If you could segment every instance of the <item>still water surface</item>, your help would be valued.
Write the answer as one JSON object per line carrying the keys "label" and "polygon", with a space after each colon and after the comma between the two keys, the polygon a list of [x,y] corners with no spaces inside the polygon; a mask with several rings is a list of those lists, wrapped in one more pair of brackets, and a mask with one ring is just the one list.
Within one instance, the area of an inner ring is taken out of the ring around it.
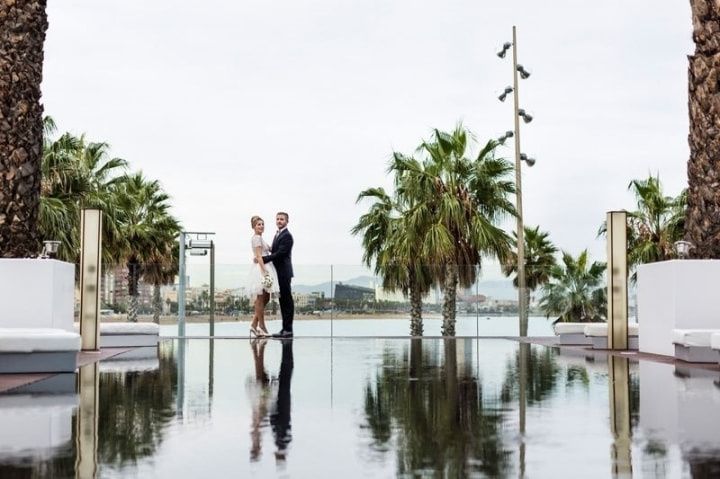
{"label": "still water surface", "polygon": [[583,351],[531,346],[503,339],[300,339],[290,340],[165,340],[159,347],[137,351],[81,369],[79,391],[72,376],[0,396],[0,477],[89,477],[94,470],[98,477],[346,477],[522,477],[718,477],[720,462],[720,373],[701,370],[685,370],[671,365],[608,357]]}
{"label": "still water surface", "polygon": [[[298,317],[294,322],[294,336],[326,337],[335,336],[341,337],[394,336],[409,337],[410,319],[345,319],[331,321],[327,319],[305,319]],[[519,336],[518,317],[465,316],[460,314],[457,319],[455,336]],[[248,336],[249,322],[219,322],[215,324],[215,336]],[[528,321],[528,336],[554,336],[551,320],[544,317],[530,317]],[[425,336],[441,336],[442,320],[425,318],[423,322]],[[209,325],[205,323],[186,323],[186,336],[209,336]],[[161,334],[165,336],[177,336],[177,325],[162,325]],[[283,327],[280,320],[267,321],[269,332],[277,332]]]}

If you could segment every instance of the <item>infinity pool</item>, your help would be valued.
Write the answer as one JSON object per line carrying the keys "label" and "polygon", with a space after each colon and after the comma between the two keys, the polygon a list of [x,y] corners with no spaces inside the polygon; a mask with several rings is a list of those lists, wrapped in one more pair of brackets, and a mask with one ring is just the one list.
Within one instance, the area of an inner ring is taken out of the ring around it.
{"label": "infinity pool", "polygon": [[81,369],[76,375],[60,376],[0,396],[0,477],[294,477],[298,478],[411,477],[668,477],[720,477],[720,373],[588,352],[523,344],[501,339],[414,340],[297,338],[293,340],[167,340],[157,348],[136,350]]}

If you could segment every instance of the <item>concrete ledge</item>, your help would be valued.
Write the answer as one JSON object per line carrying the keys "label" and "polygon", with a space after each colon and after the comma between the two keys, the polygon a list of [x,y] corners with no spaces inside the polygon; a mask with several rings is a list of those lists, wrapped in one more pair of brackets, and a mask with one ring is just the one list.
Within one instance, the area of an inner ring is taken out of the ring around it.
{"label": "concrete ledge", "polygon": [[74,372],[77,367],[77,351],[62,351],[58,352],[42,352],[24,353],[0,352],[0,374],[5,373],[53,373]]}
{"label": "concrete ledge", "polygon": [[[105,348],[128,347],[141,347],[156,346],[159,340],[159,325],[152,323],[112,322],[99,322],[100,337],[99,348]],[[79,323],[74,323],[75,330],[79,331]]]}
{"label": "concrete ledge", "polygon": [[709,347],[691,346],[686,346],[679,344],[674,344],[675,350],[675,358],[686,362],[695,363],[718,363],[720,360],[720,352],[716,351]]}
{"label": "concrete ledge", "polygon": [[[588,336],[591,340],[593,349],[608,350],[608,342],[607,335],[603,336]],[[633,336],[628,336],[628,350],[638,350],[639,344],[639,339],[637,335]]]}

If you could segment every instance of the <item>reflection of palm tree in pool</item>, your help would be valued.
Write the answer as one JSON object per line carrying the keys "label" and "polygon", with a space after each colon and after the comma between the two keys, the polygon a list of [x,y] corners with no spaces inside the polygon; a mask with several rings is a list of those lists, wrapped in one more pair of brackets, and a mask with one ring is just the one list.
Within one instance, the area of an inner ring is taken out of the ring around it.
{"label": "reflection of palm tree in pool", "polygon": [[[531,347],[528,355],[527,370],[525,377],[526,385],[527,403],[531,404],[543,401],[556,387],[560,373],[560,369],[555,360],[556,350],[544,347]],[[517,400],[520,393],[519,383],[520,375],[520,349],[518,349],[513,358],[508,361],[502,388],[501,398],[504,403]],[[568,381],[573,380],[575,372],[568,370]]]}
{"label": "reflection of palm tree in pool", "polygon": [[415,471],[432,469],[449,477],[459,477],[479,473],[492,476],[502,475],[509,470],[509,452],[504,448],[500,429],[502,417],[497,401],[483,396],[481,385],[468,371],[458,371],[455,339],[444,340],[444,358],[441,364],[436,364],[431,353],[424,347],[433,344],[414,338],[410,345],[409,360],[387,351],[374,384],[368,382],[365,389],[365,420],[372,436],[374,449],[386,450],[392,442],[393,435],[397,436],[398,474],[411,474]]}
{"label": "reflection of palm tree in pool", "polygon": [[135,463],[142,458],[152,456],[162,441],[165,427],[175,416],[175,396],[177,389],[177,365],[168,344],[161,343],[158,350],[159,368],[154,371],[130,372],[117,373],[107,372],[101,373],[99,383],[98,456],[100,462],[108,464],[121,465],[129,463]]}

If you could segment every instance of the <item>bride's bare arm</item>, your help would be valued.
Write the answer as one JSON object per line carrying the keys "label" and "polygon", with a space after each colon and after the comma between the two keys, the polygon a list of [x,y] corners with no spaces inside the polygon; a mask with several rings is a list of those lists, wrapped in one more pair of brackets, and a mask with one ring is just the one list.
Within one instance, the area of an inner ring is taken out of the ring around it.
{"label": "bride's bare arm", "polygon": [[267,271],[264,264],[262,257],[262,246],[258,246],[254,248],[255,256],[255,261],[260,267],[263,274],[267,274]]}

